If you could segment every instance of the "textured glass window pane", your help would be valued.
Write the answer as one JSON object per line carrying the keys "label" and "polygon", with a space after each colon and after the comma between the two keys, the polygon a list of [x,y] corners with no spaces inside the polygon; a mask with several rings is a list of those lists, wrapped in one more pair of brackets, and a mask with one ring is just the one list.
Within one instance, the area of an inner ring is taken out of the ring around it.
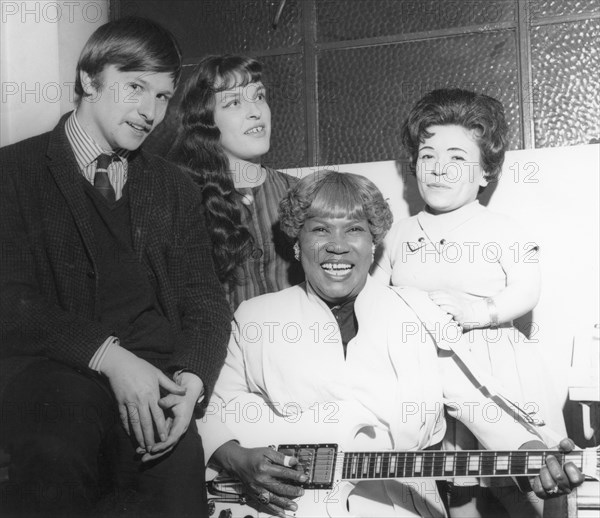
{"label": "textured glass window pane", "polygon": [[324,51],[320,54],[318,65],[320,164],[352,163],[396,159],[401,155],[400,128],[410,109],[420,97],[434,88],[457,87],[474,90],[496,97],[504,104],[510,129],[510,145],[512,149],[521,148],[520,116],[518,106],[518,72],[515,34],[512,30],[356,49]]}
{"label": "textured glass window pane", "polygon": [[600,36],[600,23],[597,19],[580,22],[533,27],[531,34],[532,62],[534,85],[533,93],[535,137],[536,147],[548,147],[588,143],[592,139],[600,138],[600,82],[599,78],[600,62],[598,43]]}
{"label": "textured glass window pane", "polygon": [[278,168],[287,168],[303,166],[308,164],[306,133],[304,73],[303,72],[304,58],[302,54],[259,57],[264,66],[267,97],[272,113],[272,126],[271,151],[263,158],[263,164]]}
{"label": "textured glass window pane", "polygon": [[319,42],[339,41],[443,29],[457,27],[462,27],[515,20],[515,2],[511,0],[389,0],[317,0],[317,38]]}
{"label": "textured glass window pane", "polygon": [[121,0],[121,14],[125,16],[131,14],[147,16],[162,23],[176,35],[182,48],[184,58],[201,57],[207,54],[240,53],[298,45],[302,42],[302,20],[299,0],[287,0],[277,30],[271,27],[280,0]]}
{"label": "textured glass window pane", "polygon": [[537,19],[542,17],[563,15],[587,13],[596,12],[600,11],[600,2],[597,0],[529,0],[528,6],[532,22],[535,23]]}

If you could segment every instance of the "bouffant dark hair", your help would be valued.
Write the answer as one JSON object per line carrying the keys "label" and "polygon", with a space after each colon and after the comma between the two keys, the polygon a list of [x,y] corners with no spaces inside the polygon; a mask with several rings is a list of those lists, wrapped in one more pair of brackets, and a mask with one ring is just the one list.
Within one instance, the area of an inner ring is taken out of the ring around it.
{"label": "bouffant dark hair", "polygon": [[408,117],[402,128],[402,142],[409,154],[413,168],[416,166],[420,144],[432,135],[427,131],[432,125],[458,125],[473,131],[481,153],[481,166],[488,181],[496,180],[500,174],[508,144],[508,129],[502,104],[498,100],[486,95],[459,89],[439,89],[430,92],[420,99],[410,112]]}

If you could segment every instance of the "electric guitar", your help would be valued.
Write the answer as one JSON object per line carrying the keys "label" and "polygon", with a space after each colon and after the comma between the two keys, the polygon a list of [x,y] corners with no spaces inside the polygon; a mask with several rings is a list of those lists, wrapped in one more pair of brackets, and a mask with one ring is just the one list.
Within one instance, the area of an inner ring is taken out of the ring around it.
{"label": "electric guitar", "polygon": [[[592,448],[566,453],[554,450],[478,451],[389,451],[343,452],[334,444],[288,444],[279,446],[277,450],[287,455],[297,457],[302,468],[309,479],[303,486],[306,490],[304,495],[296,500],[298,511],[289,515],[300,518],[350,517],[346,502],[354,483],[364,480],[409,479],[441,479],[463,477],[480,477],[536,476],[545,464],[547,455],[555,456],[561,464],[572,462],[588,477],[596,480],[600,479],[600,448]],[[241,483],[233,479],[218,477],[208,483],[209,505],[215,518],[269,517],[274,515],[260,511],[253,502],[244,495]]]}

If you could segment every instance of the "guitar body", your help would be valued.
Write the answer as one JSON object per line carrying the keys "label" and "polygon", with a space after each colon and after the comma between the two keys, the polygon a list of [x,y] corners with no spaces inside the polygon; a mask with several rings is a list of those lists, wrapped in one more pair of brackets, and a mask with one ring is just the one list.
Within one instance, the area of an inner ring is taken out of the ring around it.
{"label": "guitar body", "polygon": [[[307,413],[276,418],[271,414],[262,413],[266,421],[261,423],[238,420],[227,424],[244,447],[264,447],[268,445],[279,445],[290,438],[295,441],[294,447],[304,444],[330,445],[329,441],[335,440],[336,451],[338,444],[347,450],[381,450],[390,448],[389,437],[376,429],[376,419],[363,407],[353,402],[331,402],[312,407]],[[348,510],[348,498],[355,486],[354,482],[341,480],[341,474],[332,474],[332,487],[325,489],[308,489],[303,496],[295,500],[298,505],[298,512],[287,514],[296,518],[349,518],[353,516]],[[217,478],[211,483],[209,473],[207,473],[209,502],[215,511],[210,515],[215,518],[265,518],[274,516],[268,512],[260,511],[257,504],[249,500],[243,503],[239,503],[239,496],[242,490],[241,485],[227,478],[222,482]],[[250,396],[243,404],[252,405],[263,405],[262,400],[255,400]]]}
{"label": "guitar body", "polygon": [[[298,518],[348,518],[352,517],[347,508],[347,499],[355,484],[347,482],[340,482],[329,490],[318,490],[306,491],[305,495],[295,500],[298,505],[298,513],[287,512],[288,516]],[[209,495],[209,501],[212,512],[211,516],[217,518],[271,518],[277,516],[266,512],[261,512],[257,504],[250,502],[246,503],[221,501]]]}

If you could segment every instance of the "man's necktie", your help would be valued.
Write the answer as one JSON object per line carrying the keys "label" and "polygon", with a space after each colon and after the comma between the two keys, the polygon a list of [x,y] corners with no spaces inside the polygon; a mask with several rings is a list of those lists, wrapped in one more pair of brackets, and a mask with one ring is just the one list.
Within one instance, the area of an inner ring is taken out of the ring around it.
{"label": "man's necktie", "polygon": [[109,179],[108,172],[109,165],[117,158],[115,155],[103,154],[98,156],[96,170],[94,178],[94,186],[110,203],[114,203],[116,199],[114,188],[112,186]]}

